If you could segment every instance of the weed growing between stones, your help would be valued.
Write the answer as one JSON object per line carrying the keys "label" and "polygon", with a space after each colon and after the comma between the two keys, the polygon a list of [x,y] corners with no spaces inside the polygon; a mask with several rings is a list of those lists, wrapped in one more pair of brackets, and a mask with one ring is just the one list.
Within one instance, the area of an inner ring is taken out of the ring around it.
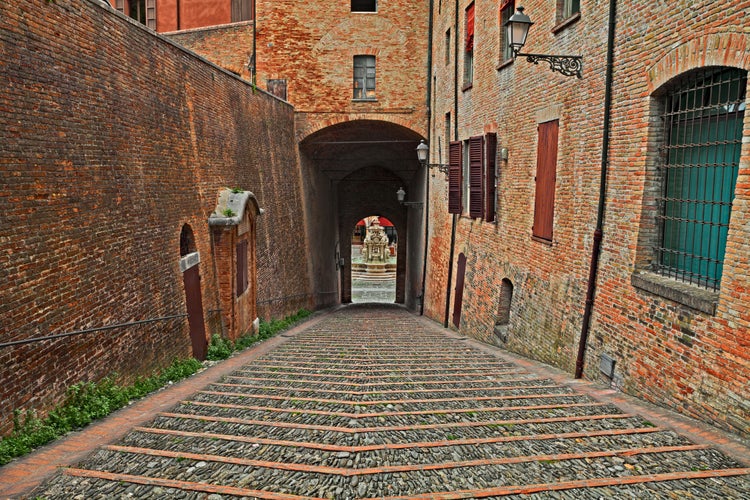
{"label": "weed growing between stones", "polygon": [[14,432],[0,440],[0,465],[4,465],[14,458],[21,456],[73,430],[81,428],[123,407],[131,401],[142,397],[169,383],[183,379],[197,372],[203,366],[198,360],[190,359],[176,360],[168,367],[148,377],[138,377],[132,385],[122,386],[114,382],[118,375],[114,374],[96,383],[90,382],[75,384],[68,389],[65,402],[52,410],[46,418],[40,420],[33,411],[23,413],[19,410],[14,411]]}
{"label": "weed growing between stones", "polygon": [[261,321],[258,333],[254,335],[243,335],[234,342],[217,334],[212,335],[207,352],[207,359],[213,361],[223,360],[228,358],[233,352],[243,350],[259,341],[267,339],[289,328],[301,320],[309,316],[311,312],[307,310],[303,309],[283,319],[274,319],[269,322]]}

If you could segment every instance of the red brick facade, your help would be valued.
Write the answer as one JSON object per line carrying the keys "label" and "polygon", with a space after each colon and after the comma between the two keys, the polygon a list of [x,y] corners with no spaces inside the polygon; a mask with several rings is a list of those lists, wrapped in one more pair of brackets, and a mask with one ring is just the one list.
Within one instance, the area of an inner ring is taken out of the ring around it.
{"label": "red brick facade", "polygon": [[[728,67],[750,70],[750,41],[744,29],[750,2],[671,2],[617,1],[609,162],[602,161],[609,3],[580,1],[581,12],[562,17],[563,2],[529,0],[523,4],[534,23],[524,53],[583,55],[583,79],[567,77],[519,57],[514,62],[503,55],[500,2],[493,0],[422,2],[379,2],[378,13],[351,13],[349,2],[325,3],[325,9],[290,0],[259,2],[256,21],[233,22],[224,2],[207,2],[172,16],[169,0],[157,2],[156,29],[178,42],[247,81],[254,77],[259,89],[283,83],[291,106],[90,1],[0,5],[0,138],[0,170],[9,189],[1,194],[0,273],[9,285],[0,291],[0,342],[184,312],[184,295],[178,265],[180,229],[188,223],[195,233],[208,335],[224,327],[234,337],[252,317],[252,300],[246,296],[237,315],[225,316],[235,304],[237,235],[211,235],[207,221],[221,189],[237,187],[252,191],[265,212],[256,221],[257,314],[262,317],[281,316],[302,307],[321,307],[351,298],[347,257],[354,223],[366,215],[380,214],[395,222],[399,235],[397,301],[416,309],[421,288],[421,256],[427,244],[425,314],[449,326],[458,307],[456,283],[463,283],[459,331],[574,372],[581,334],[598,207],[602,162],[607,168],[602,250],[584,367],[585,376],[740,433],[750,436],[750,250],[750,119],[745,112],[743,138],[720,287],[716,293],[654,274],[662,141],[660,106],[672,83],[700,68]],[[176,318],[145,326],[0,349],[1,429],[6,431],[12,409],[47,409],[71,383],[103,376],[114,369],[129,378],[191,351],[185,319]],[[416,164],[414,149],[421,138],[429,138],[431,163],[448,164],[449,143],[461,142],[463,161],[470,165],[469,140],[488,142],[491,133],[497,136],[495,218],[469,217],[468,187],[462,193],[460,216],[448,214],[448,180]],[[376,56],[375,99],[353,99],[353,57]],[[425,205],[406,208],[395,201],[395,190],[403,185],[411,201],[427,199]],[[539,197],[548,196],[550,211],[539,215]],[[603,375],[600,361],[614,360],[613,372]],[[553,127],[557,138],[554,148],[543,137]],[[538,169],[551,156],[553,172]],[[541,177],[553,184],[545,196]],[[458,259],[466,264],[459,281]]]}
{"label": "red brick facade", "polygon": [[[252,191],[265,212],[257,221],[257,309],[261,318],[281,317],[312,304],[304,235],[293,240],[286,236],[298,230],[294,216],[304,210],[295,143],[293,108],[253,87],[94,2],[59,0],[55,2],[13,2],[0,4],[0,175],[2,179],[0,239],[0,343],[116,324],[185,314],[185,296],[180,269],[180,234],[185,223],[192,229],[200,262],[202,297],[207,335],[221,332],[219,285],[208,221],[221,190],[232,186]],[[13,409],[43,411],[62,397],[66,388],[79,381],[96,380],[115,371],[126,380],[192,353],[186,318],[181,316],[170,320],[0,348],[0,430],[9,430]]]}
{"label": "red brick facade", "polygon": [[[430,149],[433,162],[448,163],[448,142],[496,132],[498,138],[497,223],[458,215],[453,258],[450,262],[452,219],[447,206],[448,185],[440,175],[431,183],[431,219],[425,312],[436,320],[449,322],[455,309],[456,263],[462,252],[467,258],[459,331],[574,372],[581,331],[596,220],[601,160],[608,16],[608,2],[581,2],[581,13],[560,21],[554,3],[530,0],[522,4],[534,23],[524,53],[583,55],[583,79],[552,73],[544,61],[534,66],[521,57],[510,63],[500,59],[499,2],[486,0],[435,3],[433,38],[434,99],[431,118]],[[662,4],[617,1],[611,140],[602,254],[584,373],[644,398],[744,434],[750,433],[750,287],[748,283],[748,230],[750,149],[743,145],[716,313],[710,314],[680,302],[662,297],[635,285],[651,263],[652,255],[644,242],[653,231],[657,135],[653,105],[660,88],[671,79],[698,67],[723,66],[750,69],[750,41],[742,29],[749,2]],[[552,234],[550,242],[533,237],[537,177],[538,125],[559,120]],[[476,19],[473,46],[473,82],[465,81],[465,13],[473,2]],[[513,284],[508,324],[495,327],[506,316],[502,280]],[[604,376],[599,370],[602,354],[616,361],[612,379]],[[750,117],[745,115],[744,138],[748,136]],[[499,158],[502,148],[508,148],[507,162]],[[446,312],[446,292],[451,294]]]}

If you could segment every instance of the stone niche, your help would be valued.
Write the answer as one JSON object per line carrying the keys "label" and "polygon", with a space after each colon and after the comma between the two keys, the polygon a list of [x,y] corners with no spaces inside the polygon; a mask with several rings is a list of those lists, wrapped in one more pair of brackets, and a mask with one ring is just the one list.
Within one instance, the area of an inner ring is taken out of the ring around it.
{"label": "stone niche", "polygon": [[256,218],[263,213],[253,193],[236,189],[225,189],[219,192],[216,208],[208,219],[212,240],[212,248],[215,264],[220,304],[223,334],[230,339],[235,340],[244,334],[256,333],[259,325],[257,310],[256,226]]}

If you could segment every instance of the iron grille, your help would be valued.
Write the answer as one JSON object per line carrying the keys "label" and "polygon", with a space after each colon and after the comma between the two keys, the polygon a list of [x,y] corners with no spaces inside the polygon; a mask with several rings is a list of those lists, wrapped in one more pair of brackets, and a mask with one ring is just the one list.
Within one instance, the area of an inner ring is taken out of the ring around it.
{"label": "iron grille", "polygon": [[747,76],[746,71],[730,68],[705,68],[688,74],[675,85],[666,97],[663,117],[665,129],[661,164],[663,188],[657,218],[660,231],[660,244],[657,248],[656,271],[660,274],[716,291],[720,285],[730,216],[739,166]]}

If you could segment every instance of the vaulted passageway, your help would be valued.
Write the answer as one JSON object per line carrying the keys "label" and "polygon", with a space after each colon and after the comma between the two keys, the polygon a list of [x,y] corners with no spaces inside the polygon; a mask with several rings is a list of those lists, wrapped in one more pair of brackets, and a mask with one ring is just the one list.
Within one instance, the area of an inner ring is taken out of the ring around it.
{"label": "vaulted passageway", "polygon": [[374,215],[385,217],[393,223],[399,236],[396,277],[396,302],[415,308],[421,291],[424,245],[424,205],[403,206],[397,199],[396,192],[403,187],[408,193],[408,200],[422,201],[424,196],[424,172],[417,159],[415,150],[422,135],[404,126],[380,120],[355,120],[326,127],[301,140],[300,153],[305,183],[305,198],[310,217],[305,225],[311,248],[311,273],[318,306],[331,305],[340,302],[352,302],[351,258],[352,228],[363,218]]}

